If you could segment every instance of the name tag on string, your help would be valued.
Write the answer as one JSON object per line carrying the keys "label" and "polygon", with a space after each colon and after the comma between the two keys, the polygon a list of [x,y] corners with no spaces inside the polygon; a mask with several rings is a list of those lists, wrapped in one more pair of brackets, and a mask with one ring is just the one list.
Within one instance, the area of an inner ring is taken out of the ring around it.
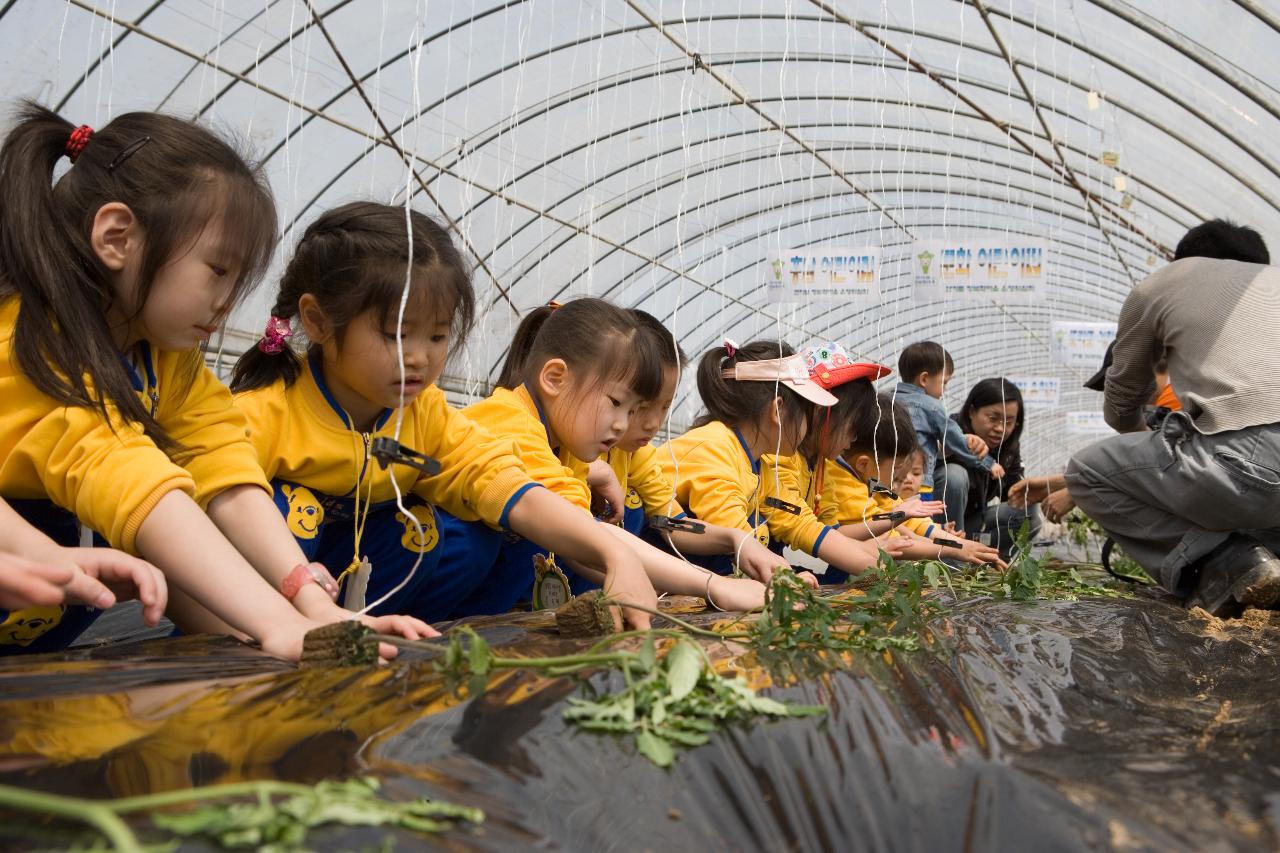
{"label": "name tag on string", "polygon": [[348,578],[344,594],[343,607],[348,610],[355,611],[362,610],[366,605],[366,596],[368,584],[371,573],[371,564],[366,556],[361,562],[355,573]]}

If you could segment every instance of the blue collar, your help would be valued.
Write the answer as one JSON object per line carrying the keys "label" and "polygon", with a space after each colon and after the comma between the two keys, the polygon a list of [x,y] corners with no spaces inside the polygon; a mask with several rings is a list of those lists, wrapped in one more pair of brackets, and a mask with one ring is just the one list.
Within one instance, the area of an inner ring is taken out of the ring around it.
{"label": "blue collar", "polygon": [[121,361],[129,375],[131,385],[136,392],[144,395],[149,394],[150,400],[150,414],[154,417],[158,402],[158,384],[152,359],[152,351],[148,341],[142,340],[136,346],[142,363],[146,378],[145,382],[130,359],[125,355],[121,353]]}
{"label": "blue collar", "polygon": [[[307,361],[314,381],[326,401],[348,429],[356,431],[355,427],[350,417],[333,396],[324,379],[322,369],[314,353],[308,355]],[[386,407],[376,419],[371,432],[377,432],[386,424],[394,410]]]}
{"label": "blue collar", "polygon": [[734,428],[734,433],[741,446],[743,451],[751,466],[752,474],[760,475],[760,460],[752,458],[748,445],[740,429]]}

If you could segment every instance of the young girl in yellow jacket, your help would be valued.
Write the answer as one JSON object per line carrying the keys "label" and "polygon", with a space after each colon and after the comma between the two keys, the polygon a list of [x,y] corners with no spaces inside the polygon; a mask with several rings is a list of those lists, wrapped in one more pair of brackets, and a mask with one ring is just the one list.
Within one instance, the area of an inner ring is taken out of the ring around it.
{"label": "young girl in yellow jacket", "polygon": [[931,520],[939,510],[939,502],[921,500],[919,495],[906,500],[899,498],[886,484],[893,482],[896,471],[909,465],[918,445],[916,433],[906,409],[886,395],[877,395],[853,412],[852,439],[842,453],[826,463],[820,499],[819,515],[827,524],[839,524],[842,531],[868,541],[884,541],[887,536],[906,537],[896,555],[908,559],[945,559],[965,562],[990,563],[1003,567],[997,550],[946,530]]}
{"label": "young girl in yellow jacket", "polygon": [[[698,369],[697,385],[707,412],[693,429],[659,449],[658,457],[681,505],[697,520],[754,533],[760,541],[781,555],[783,543],[773,532],[792,523],[779,515],[796,516],[805,508],[779,498],[777,477],[763,477],[764,456],[790,457],[798,452],[812,421],[838,400],[811,377],[804,358],[784,343],[760,341],[737,347],[728,341],[704,354]],[[834,527],[811,520],[810,525],[793,535],[790,543],[852,574],[877,565],[877,548],[839,534]],[[732,571],[732,561],[717,557],[706,564],[716,572]]]}
{"label": "young girl in yellow jacket", "polygon": [[[638,330],[635,316],[600,299],[582,298],[534,315],[521,324],[497,388],[490,397],[464,409],[465,414],[495,434],[512,437],[532,477],[576,506],[584,518],[591,519],[591,463],[609,473],[599,458],[617,446],[643,403],[658,398],[663,378],[661,346]],[[532,594],[537,604],[549,605],[570,594],[567,574],[527,541],[497,539],[479,525],[443,515],[446,549],[440,564],[444,574],[467,574],[475,589],[455,607],[454,616],[502,612]],[[638,557],[654,586],[661,591],[707,597],[711,605],[732,610],[752,609],[763,604],[764,586],[748,578],[714,578],[701,569],[664,553],[612,524],[597,524]],[[570,559],[568,567],[592,581],[600,580],[597,572]]]}
{"label": "young girl in yellow jacket", "polygon": [[[622,527],[634,535],[684,555],[731,555],[741,573],[767,584],[774,569],[784,561],[757,541],[748,531],[699,522],[691,529],[670,529],[662,520],[667,519],[677,523],[687,519],[687,514],[675,498],[674,490],[663,471],[659,450],[651,444],[668,415],[687,359],[671,333],[656,317],[642,310],[630,309],[640,335],[649,337],[661,357],[663,376],[661,389],[656,399],[643,401],[621,439],[602,457],[619,483],[626,504]],[[576,575],[573,580],[575,595],[590,585]]]}
{"label": "young girl in yellow jacket", "polygon": [[[765,455],[762,462],[761,478],[765,495],[778,498],[787,509],[778,509],[768,515],[770,537],[795,549],[816,556],[826,533],[862,540],[868,538],[838,524],[828,525],[819,516],[826,463],[837,455],[849,444],[861,411],[874,405],[876,394],[872,381],[888,374],[891,370],[883,365],[854,361],[839,343],[830,342],[805,348],[801,353],[812,380],[837,398],[834,406],[817,410],[809,429],[796,452],[788,456]],[[886,537],[875,544],[897,557],[906,542],[899,537]],[[843,580],[838,571],[822,579],[834,583]],[[860,570],[860,565],[855,563],[854,570]]]}
{"label": "young girl in yellow jacket", "polygon": [[[272,511],[268,486],[229,393],[204,365],[200,349],[236,301],[261,275],[274,243],[276,208],[261,175],[223,141],[193,123],[153,113],[122,114],[99,131],[72,125],[49,110],[27,103],[0,154],[0,363],[0,495],[62,545],[77,543],[82,525],[116,547],[139,554],[160,569],[168,582],[170,615],[185,630],[241,631],[274,655],[297,658],[307,629],[348,617],[319,584],[283,523],[264,523],[264,511]],[[67,645],[95,615],[85,608],[68,607],[22,650],[48,650]],[[390,616],[374,627],[418,637],[425,624]],[[64,154],[73,164],[55,184],[52,172]],[[0,654],[20,647],[0,644]]]}
{"label": "young girl in yellow jacket", "polygon": [[[635,557],[551,489],[539,488],[507,434],[486,431],[447,404],[437,384],[452,344],[461,346],[474,314],[474,297],[467,267],[445,230],[421,213],[372,202],[354,202],[324,213],[305,231],[283,276],[263,344],[240,358],[231,381],[238,407],[247,415],[253,446],[275,490],[277,508],[305,553],[340,578],[345,602],[354,609],[413,613],[429,620],[446,618],[481,571],[440,571],[439,561],[449,537],[435,517],[442,510],[491,530],[514,530],[598,571],[613,596],[652,608],[656,597]],[[388,441],[430,458],[422,470],[397,461],[386,467],[374,453]],[[284,344],[296,317],[310,343],[304,358]],[[638,611],[630,616],[633,624],[648,625],[648,615]]]}

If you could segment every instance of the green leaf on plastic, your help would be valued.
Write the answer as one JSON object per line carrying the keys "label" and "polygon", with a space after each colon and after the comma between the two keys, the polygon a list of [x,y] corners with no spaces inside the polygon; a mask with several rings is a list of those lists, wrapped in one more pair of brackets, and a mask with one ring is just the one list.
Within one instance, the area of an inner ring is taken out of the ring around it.
{"label": "green leaf on plastic", "polygon": [[688,696],[696,685],[703,668],[703,658],[700,649],[691,642],[681,640],[676,643],[666,657],[669,694],[673,702]]}
{"label": "green leaf on plastic", "polygon": [[660,767],[668,767],[673,763],[675,756],[674,749],[668,741],[649,731],[641,731],[636,736],[636,745],[639,751],[654,764]]}

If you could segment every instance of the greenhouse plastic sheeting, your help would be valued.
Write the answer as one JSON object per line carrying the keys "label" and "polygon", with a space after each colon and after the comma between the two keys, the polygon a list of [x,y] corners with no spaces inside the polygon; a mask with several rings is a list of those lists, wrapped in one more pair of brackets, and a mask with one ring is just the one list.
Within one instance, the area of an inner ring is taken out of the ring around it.
{"label": "greenhouse plastic sheeting", "polygon": [[[156,640],[0,663],[0,782],[86,796],[119,796],[248,778],[312,780],[366,772],[385,779],[387,796],[428,795],[483,808],[489,817],[479,829],[449,833],[435,842],[458,848],[782,850],[1275,850],[1280,816],[1280,744],[1275,713],[1280,670],[1280,627],[1199,620],[1161,599],[965,604],[932,623],[933,651],[859,655],[848,666],[766,691],[777,698],[826,706],[825,717],[766,722],[716,733],[708,745],[682,753],[670,771],[654,767],[625,742],[569,729],[560,715],[577,682],[507,674],[474,701],[458,702],[415,649],[392,667],[298,670],[226,640],[194,638]],[[585,647],[557,636],[546,613],[494,617],[474,623],[500,654],[561,654]],[[382,832],[346,830],[312,836],[319,849],[378,841]],[[726,660],[724,646],[707,646],[723,664],[759,679],[765,674],[746,659]],[[15,841],[19,824],[7,821],[2,834]]]}

